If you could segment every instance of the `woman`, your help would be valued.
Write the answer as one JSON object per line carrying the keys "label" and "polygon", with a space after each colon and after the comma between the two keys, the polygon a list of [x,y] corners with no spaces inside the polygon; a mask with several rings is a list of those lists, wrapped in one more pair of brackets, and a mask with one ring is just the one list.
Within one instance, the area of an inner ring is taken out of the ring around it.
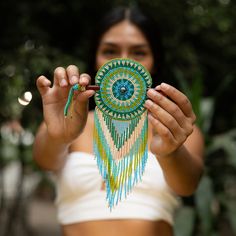
{"label": "woman", "polygon": [[[77,83],[84,86],[88,85],[91,81],[90,75],[84,73],[80,74],[77,66],[71,65],[66,68],[59,67],[55,69],[53,85],[45,76],[40,76],[37,80],[37,86],[42,97],[44,116],[44,120],[37,133],[34,145],[34,159],[42,168],[54,171],[57,177],[57,195],[58,218],[62,226],[64,236],[116,236],[120,235],[127,236],[133,235],[138,236],[169,236],[173,235],[172,227],[174,210],[178,204],[177,195],[186,196],[192,194],[197,187],[203,168],[203,140],[200,130],[194,125],[195,117],[190,102],[185,95],[175,88],[165,83],[156,84],[154,89],[148,89],[145,105],[148,111],[149,127],[148,145],[149,149],[149,156],[142,182],[136,185],[131,194],[111,212],[105,202],[104,184],[98,172],[93,154],[93,111],[88,112],[88,100],[94,95],[94,91],[90,90],[78,93],[72,113],[72,119],[65,119],[63,113],[64,108],[70,87]],[[90,65],[95,66],[96,70],[111,58],[130,58],[139,62],[152,74],[153,78],[159,73],[161,64],[161,54],[160,39],[153,25],[148,18],[137,9],[118,8],[108,14],[103,22],[103,26],[98,27],[97,43],[94,48],[95,58],[91,60]]]}

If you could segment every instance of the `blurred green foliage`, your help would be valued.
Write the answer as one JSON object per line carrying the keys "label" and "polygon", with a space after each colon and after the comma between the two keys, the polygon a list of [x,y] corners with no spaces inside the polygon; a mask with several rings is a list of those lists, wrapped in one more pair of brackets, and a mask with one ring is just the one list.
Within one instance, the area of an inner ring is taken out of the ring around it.
{"label": "blurred green foliage", "polygon": [[[41,101],[35,85],[36,78],[42,74],[51,77],[54,68],[58,66],[66,66],[70,64],[77,64],[83,72],[87,70],[83,60],[86,56],[88,45],[88,37],[94,26],[93,22],[100,17],[112,6],[123,4],[136,4],[146,8],[149,12],[159,23],[162,33],[166,57],[163,80],[177,86],[189,96],[198,117],[198,124],[203,131],[206,141],[206,164],[205,173],[195,195],[189,198],[183,199],[184,205],[178,213],[175,227],[176,235],[183,236],[192,235],[211,236],[226,235],[236,235],[236,127],[236,110],[234,94],[236,86],[236,15],[236,2],[232,0],[189,0],[123,1],[119,0],[103,1],[97,1],[95,9],[91,0],[83,1],[72,0],[68,1],[55,0],[49,1],[9,0],[0,2],[0,26],[1,30],[0,45],[0,87],[1,91],[0,110],[0,125],[10,120],[20,120],[23,127],[34,133],[42,118]],[[34,97],[28,106],[21,106],[18,102],[18,98],[26,91],[31,91]],[[3,150],[0,155],[4,158]]]}

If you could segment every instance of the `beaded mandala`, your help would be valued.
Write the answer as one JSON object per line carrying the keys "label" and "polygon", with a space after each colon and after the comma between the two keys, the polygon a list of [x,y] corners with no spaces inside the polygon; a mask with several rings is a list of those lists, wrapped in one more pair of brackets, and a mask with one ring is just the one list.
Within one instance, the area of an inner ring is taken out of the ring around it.
{"label": "beaded mandala", "polygon": [[[151,87],[152,81],[150,74],[142,65],[132,60],[123,58],[110,60],[100,68],[97,73],[95,79],[96,84],[100,88],[95,94],[95,100],[96,106],[94,114],[94,152],[99,170],[106,184],[107,201],[111,210],[121,200],[127,197],[135,184],[141,180],[145,167],[148,155],[147,145],[148,127],[147,112],[144,106],[146,98],[146,90]],[[71,89],[64,112],[67,116],[69,106],[73,95],[74,90],[84,90],[79,85],[75,85]]]}

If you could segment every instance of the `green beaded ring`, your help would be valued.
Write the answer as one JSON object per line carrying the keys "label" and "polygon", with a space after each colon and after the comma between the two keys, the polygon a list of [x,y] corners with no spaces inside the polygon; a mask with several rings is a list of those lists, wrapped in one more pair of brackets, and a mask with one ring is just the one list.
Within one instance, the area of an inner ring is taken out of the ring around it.
{"label": "green beaded ring", "polygon": [[134,118],[141,115],[145,110],[144,105],[146,98],[146,94],[147,88],[151,87],[152,79],[148,71],[139,63],[130,59],[115,59],[111,60],[102,66],[98,71],[96,75],[95,80],[96,84],[100,87],[100,90],[96,92],[95,97],[95,102],[99,109],[107,115],[119,120],[133,119]]}

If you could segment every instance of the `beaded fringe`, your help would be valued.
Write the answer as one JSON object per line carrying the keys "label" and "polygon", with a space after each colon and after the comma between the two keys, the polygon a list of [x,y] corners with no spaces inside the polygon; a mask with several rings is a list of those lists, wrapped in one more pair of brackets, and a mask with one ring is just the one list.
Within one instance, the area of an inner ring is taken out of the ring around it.
{"label": "beaded fringe", "polygon": [[94,115],[95,124],[94,127],[94,150],[99,170],[106,184],[107,199],[109,208],[112,209],[115,205],[129,194],[135,184],[141,180],[145,167],[148,155],[147,154],[147,143],[148,129],[147,110],[142,115],[130,120],[116,120],[100,111],[98,107],[96,107]]}

